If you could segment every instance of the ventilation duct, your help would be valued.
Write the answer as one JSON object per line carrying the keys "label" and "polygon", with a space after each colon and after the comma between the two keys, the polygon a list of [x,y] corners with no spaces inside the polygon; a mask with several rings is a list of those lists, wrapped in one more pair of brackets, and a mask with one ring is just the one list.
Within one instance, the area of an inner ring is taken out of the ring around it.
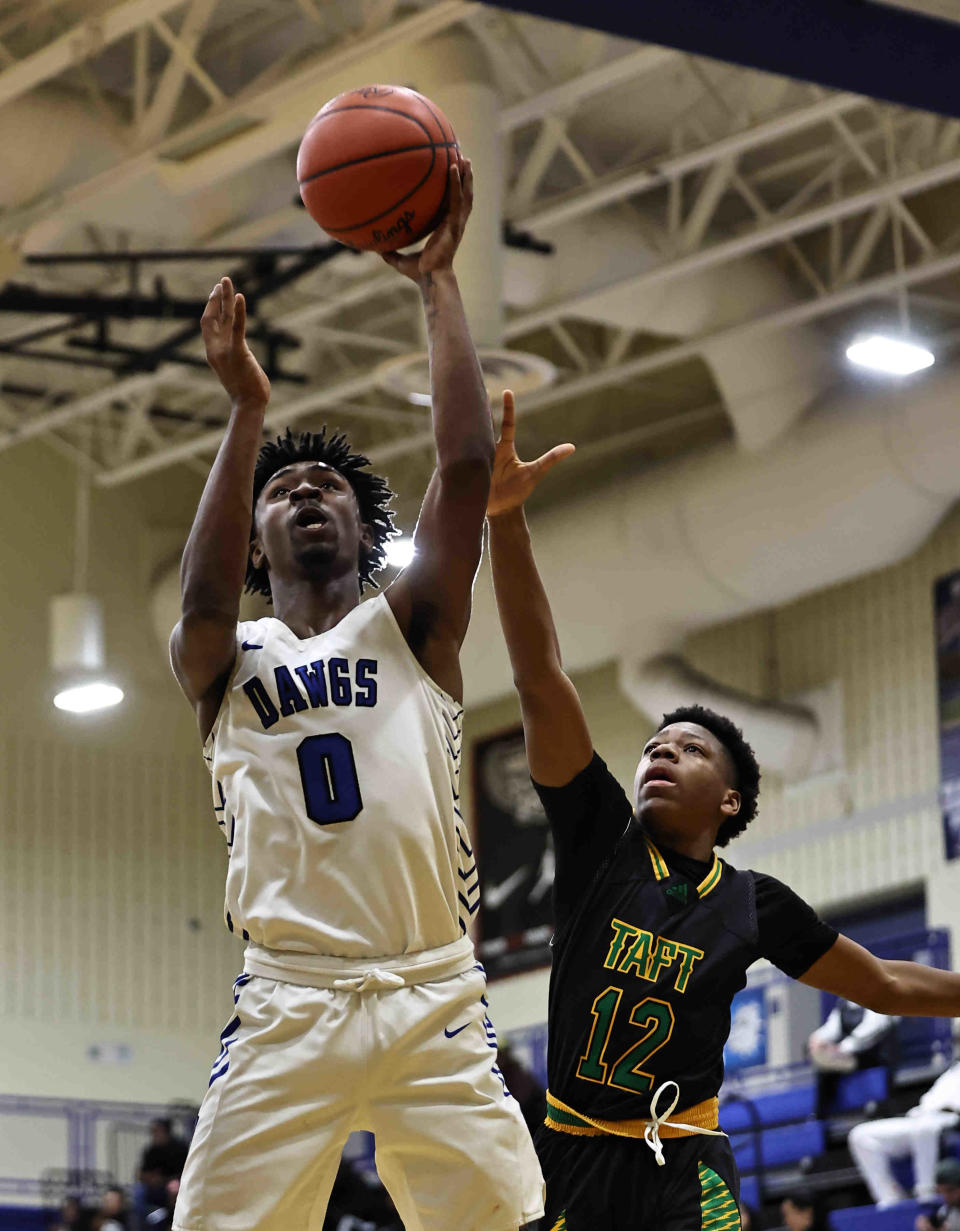
{"label": "ventilation duct", "polygon": [[[960,393],[960,371],[951,369],[907,382],[884,394],[859,390],[824,403],[763,455],[750,455],[725,444],[579,498],[534,520],[536,555],[554,610],[568,670],[582,670],[620,659],[641,663],[678,650],[687,635],[712,625],[787,602],[830,585],[890,565],[918,549],[960,493],[960,437],[954,424]],[[474,705],[507,693],[512,685],[486,569],[478,583],[470,632],[462,656],[466,694]]]}
{"label": "ventilation duct", "polygon": [[[507,302],[522,314],[511,326],[512,335],[522,329],[525,311],[536,321],[545,306],[555,306],[557,315],[564,314],[627,330],[686,339],[706,335],[786,307],[796,301],[784,276],[763,257],[753,257],[634,290],[628,282],[664,260],[643,238],[651,229],[612,209],[550,229],[548,236],[556,250],[550,258],[519,251],[508,251],[504,292]],[[754,339],[705,343],[702,352],[729,412],[739,445],[751,451],[762,450],[788,430],[824,389],[828,372],[820,333],[810,325],[766,335],[760,344]]]}
{"label": "ventilation duct", "polygon": [[789,781],[839,768],[838,756],[842,750],[842,709],[838,682],[807,694],[791,703],[767,703],[725,686],[690,668],[679,656],[665,655],[642,662],[623,657],[618,665],[618,683],[622,692],[647,720],[659,721],[662,715],[683,706],[699,704],[724,714],[745,731],[761,765]]}

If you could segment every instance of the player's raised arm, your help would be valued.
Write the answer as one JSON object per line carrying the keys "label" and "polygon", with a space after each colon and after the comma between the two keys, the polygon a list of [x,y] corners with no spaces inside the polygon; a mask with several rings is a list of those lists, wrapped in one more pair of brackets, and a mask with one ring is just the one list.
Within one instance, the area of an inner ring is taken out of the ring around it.
{"label": "player's raised arm", "polygon": [[486,392],[452,264],[472,206],[473,190],[472,170],[466,161],[462,180],[457,166],[450,169],[450,210],[423,250],[415,255],[386,254],[385,260],[419,285],[425,313],[430,357],[433,425],[436,445],[436,468],[426,492],[414,538],[416,552],[412,563],[388,591],[388,599],[414,653],[431,676],[458,700],[463,692],[458,653],[468,627],[473,582],[481,557],[483,525],[494,453],[493,427]]}
{"label": "player's raised arm", "polygon": [[528,764],[534,780],[544,786],[563,786],[589,764],[593,752],[592,743],[576,689],[562,668],[560,648],[549,602],[537,569],[523,507],[526,498],[551,467],[575,450],[572,444],[561,444],[531,463],[520,462],[514,447],[515,411],[513,393],[504,393],[503,421],[497,446],[488,509],[492,571],[498,610],[521,703]]}
{"label": "player's raised arm", "polygon": [[236,293],[229,278],[223,278],[212,291],[200,322],[207,358],[231,399],[231,413],[224,438],[206,482],[181,562],[181,619],[172,634],[170,646],[173,669],[186,696],[194,706],[204,740],[213,723],[235,658],[237,621],[250,544],[253,477],[270,389],[269,381],[247,345],[245,337],[246,310],[243,295]]}
{"label": "player's raised arm", "polygon": [[840,935],[830,949],[806,971],[799,981],[822,990],[842,996],[876,1012],[889,1015],[960,1017],[960,974],[929,967],[915,962],[880,959],[848,937]]}

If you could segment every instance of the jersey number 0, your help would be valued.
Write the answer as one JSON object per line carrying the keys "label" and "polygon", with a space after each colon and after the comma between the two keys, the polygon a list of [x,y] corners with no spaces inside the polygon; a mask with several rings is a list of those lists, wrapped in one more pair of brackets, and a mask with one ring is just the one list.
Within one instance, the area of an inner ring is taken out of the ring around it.
{"label": "jersey number 0", "polygon": [[355,820],[363,806],[351,741],[341,734],[332,733],[309,736],[298,745],[297,753],[306,811],[311,820],[322,825]]}

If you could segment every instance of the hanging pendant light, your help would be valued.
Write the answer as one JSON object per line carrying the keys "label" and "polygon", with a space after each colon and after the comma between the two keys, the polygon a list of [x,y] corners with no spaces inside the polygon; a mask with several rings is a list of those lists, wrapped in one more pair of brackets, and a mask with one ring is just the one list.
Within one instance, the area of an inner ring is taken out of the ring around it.
{"label": "hanging pendant light", "polygon": [[52,597],[50,604],[50,663],[58,684],[53,703],[59,709],[75,713],[88,713],[117,705],[123,698],[123,691],[105,676],[103,614],[100,600],[85,591],[89,545],[90,501],[91,496],[89,475],[81,471],[78,479],[74,547],[74,587],[72,591]]}

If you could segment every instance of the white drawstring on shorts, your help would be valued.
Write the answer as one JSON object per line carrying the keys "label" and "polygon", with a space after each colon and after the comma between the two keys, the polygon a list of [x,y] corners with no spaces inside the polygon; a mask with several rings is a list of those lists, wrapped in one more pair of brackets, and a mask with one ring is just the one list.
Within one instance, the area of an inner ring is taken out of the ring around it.
{"label": "white drawstring on shorts", "polygon": [[405,986],[406,980],[394,972],[374,968],[367,971],[361,976],[334,979],[332,985],[335,990],[363,993],[375,991],[389,991]]}
{"label": "white drawstring on shorts", "polygon": [[[649,1121],[644,1131],[644,1141],[654,1152],[658,1166],[665,1166],[665,1160],[659,1132],[661,1125],[701,1135],[723,1136],[727,1135],[721,1130],[713,1130],[681,1123],[671,1122],[669,1118],[676,1108],[680,1095],[679,1085],[673,1079],[662,1083],[655,1091],[651,1099]],[[669,1086],[673,1086],[675,1091],[672,1101],[661,1115],[657,1109],[659,1100]]]}

